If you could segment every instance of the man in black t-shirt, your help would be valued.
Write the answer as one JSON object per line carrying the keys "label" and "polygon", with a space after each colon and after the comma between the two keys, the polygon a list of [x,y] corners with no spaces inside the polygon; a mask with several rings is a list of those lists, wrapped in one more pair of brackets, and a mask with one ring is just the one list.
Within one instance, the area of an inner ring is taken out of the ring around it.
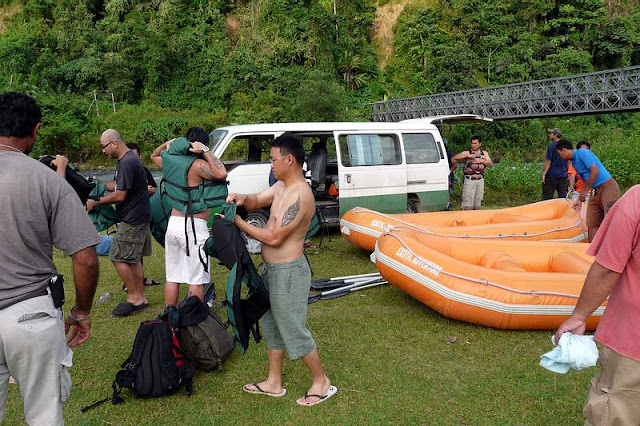
{"label": "man in black t-shirt", "polygon": [[118,160],[115,177],[115,181],[106,184],[111,193],[96,200],[88,200],[86,210],[90,211],[95,205],[110,204],[115,203],[116,211],[121,221],[118,227],[109,255],[128,291],[127,301],[119,304],[111,313],[115,316],[127,316],[149,306],[148,301],[144,294],[143,278],[144,274],[141,260],[147,238],[151,216],[150,204],[147,189],[147,181],[143,164],[136,154],[127,147],[116,130],[108,129],[101,135],[100,142],[103,152],[110,157]]}
{"label": "man in black t-shirt", "polygon": [[[153,176],[150,170],[145,166],[144,167],[147,183],[147,192],[150,198],[154,194],[157,188],[157,185]],[[143,258],[152,256],[152,249],[151,234],[149,233],[146,238],[143,253],[143,257],[140,262],[143,264]],[[127,143],[126,146],[130,149],[141,159],[140,148],[138,144],[134,143]],[[148,286],[158,285],[161,283],[146,277],[145,273],[143,280],[143,285]],[[123,283],[123,289],[127,292],[126,287]]]}

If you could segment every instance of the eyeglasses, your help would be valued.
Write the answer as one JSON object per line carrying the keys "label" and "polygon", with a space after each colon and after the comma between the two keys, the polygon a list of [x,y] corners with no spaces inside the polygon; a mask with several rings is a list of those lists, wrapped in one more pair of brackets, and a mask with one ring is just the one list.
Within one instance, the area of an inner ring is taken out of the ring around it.
{"label": "eyeglasses", "polygon": [[103,145],[101,143],[101,145],[103,151],[112,143],[116,141],[114,141],[109,141],[109,142]]}
{"label": "eyeglasses", "polygon": [[287,156],[285,155],[282,156],[274,158],[271,158],[270,156],[269,160],[272,164],[273,163],[279,159],[281,159]]}

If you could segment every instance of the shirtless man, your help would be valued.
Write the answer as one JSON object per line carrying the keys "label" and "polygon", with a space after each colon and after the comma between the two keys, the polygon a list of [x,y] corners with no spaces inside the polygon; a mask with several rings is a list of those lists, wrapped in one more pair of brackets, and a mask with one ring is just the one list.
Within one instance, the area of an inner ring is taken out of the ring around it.
{"label": "shirtless man", "polygon": [[[165,306],[177,305],[179,294],[179,283],[189,283],[188,296],[196,295],[202,302],[204,298],[204,286],[210,282],[209,271],[201,264],[199,252],[202,244],[209,236],[207,221],[208,222],[210,210],[206,204],[193,202],[193,228],[191,224],[191,218],[185,216],[187,196],[186,191],[178,191],[184,198],[172,208],[165,238],[165,259],[166,281],[164,290]],[[189,154],[175,154],[171,148],[172,142],[185,144],[185,149],[188,145],[184,138],[179,140],[173,139],[156,148],[150,158],[158,166],[163,168],[165,175],[165,187],[168,192],[171,181],[188,187],[197,192],[205,180],[224,180],[227,174],[224,164],[210,152],[207,145],[201,141],[208,142],[208,134],[203,128],[193,127],[187,133],[187,139],[190,143]],[[183,178],[188,166],[187,185],[178,179]],[[193,159],[193,154],[201,154],[202,158]],[[185,221],[190,222],[185,227]]]}
{"label": "shirtless man", "polygon": [[287,393],[282,384],[282,367],[286,350],[291,359],[301,358],[312,374],[313,382],[307,393],[296,401],[299,405],[310,406],[323,402],[336,393],[338,388],[331,385],[326,375],[313,339],[306,325],[307,307],[311,276],[309,266],[303,254],[303,245],[306,233],[315,211],[315,206],[313,194],[303,175],[302,166],[304,159],[304,151],[301,140],[293,134],[285,133],[272,142],[270,159],[274,175],[278,182],[261,193],[249,195],[230,193],[227,199],[228,204],[234,202],[250,211],[271,207],[269,220],[265,229],[248,224],[236,215],[235,223],[245,233],[262,243],[262,253],[266,266],[263,279],[269,291],[271,308],[262,318],[262,325],[267,345],[269,373],[266,381],[244,385],[243,390],[249,393],[281,397]]}

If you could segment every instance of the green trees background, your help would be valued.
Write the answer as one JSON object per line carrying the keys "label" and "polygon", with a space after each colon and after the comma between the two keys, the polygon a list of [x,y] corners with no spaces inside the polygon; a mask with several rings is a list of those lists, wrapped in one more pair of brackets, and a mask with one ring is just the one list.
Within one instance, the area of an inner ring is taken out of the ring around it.
{"label": "green trees background", "polygon": [[[40,152],[61,152],[80,162],[99,161],[98,136],[105,127],[119,128],[127,140],[141,143],[144,152],[194,124],[211,129],[222,124],[285,121],[368,120],[368,101],[502,84],[640,64],[640,3],[636,0],[283,0],[0,0],[0,90],[25,91],[37,97],[46,111],[39,144]],[[454,149],[463,149],[471,133],[480,132],[498,160],[507,154],[525,161],[540,159],[548,126],[566,128],[569,137],[624,144],[637,137],[640,118],[634,114],[561,119],[515,121],[445,129]],[[376,32],[376,15],[394,3],[404,8],[393,28],[393,55],[383,68],[372,39]],[[99,117],[91,104],[94,90],[98,92]],[[116,100],[116,113],[112,111],[111,92]]]}

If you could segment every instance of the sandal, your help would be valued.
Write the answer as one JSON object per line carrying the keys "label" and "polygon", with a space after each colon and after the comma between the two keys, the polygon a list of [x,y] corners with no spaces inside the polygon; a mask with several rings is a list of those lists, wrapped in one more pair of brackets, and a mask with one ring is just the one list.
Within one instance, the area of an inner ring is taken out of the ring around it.
{"label": "sandal", "polygon": [[123,302],[117,305],[112,312],[112,315],[118,317],[125,317],[130,315],[136,312],[144,309],[149,307],[149,303],[143,303],[139,305],[135,305],[127,301],[128,302]]}

